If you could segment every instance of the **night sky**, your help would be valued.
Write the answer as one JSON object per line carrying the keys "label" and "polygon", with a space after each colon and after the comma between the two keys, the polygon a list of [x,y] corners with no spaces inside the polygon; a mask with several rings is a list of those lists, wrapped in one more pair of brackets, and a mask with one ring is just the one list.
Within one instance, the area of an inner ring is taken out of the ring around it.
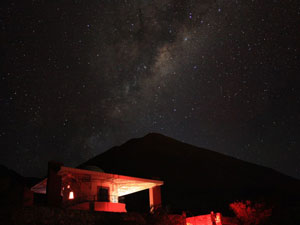
{"label": "night sky", "polygon": [[157,132],[191,144],[275,169],[289,175],[300,178],[300,75],[299,71],[300,17],[300,4],[298,0],[121,0],[93,0],[55,1],[34,0],[30,1],[0,1],[0,74],[1,78],[0,97],[1,124],[0,129],[1,148],[0,163],[26,176],[46,176],[47,162],[52,159],[63,162],[69,166],[75,166],[115,145],[119,145],[132,138],[143,136],[150,132]]}

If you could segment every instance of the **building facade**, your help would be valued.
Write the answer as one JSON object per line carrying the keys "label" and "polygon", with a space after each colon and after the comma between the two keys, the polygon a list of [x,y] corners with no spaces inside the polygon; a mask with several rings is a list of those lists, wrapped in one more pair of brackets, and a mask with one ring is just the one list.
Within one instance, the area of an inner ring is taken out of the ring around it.
{"label": "building facade", "polygon": [[161,197],[160,186],[164,184],[162,181],[112,174],[99,171],[66,167],[61,164],[50,162],[48,168],[48,177],[30,189],[35,193],[47,195],[47,204],[51,206],[57,206],[75,209],[99,211],[120,212],[126,212],[126,207],[125,203],[120,203],[119,199],[124,196],[148,189],[149,191],[149,198],[150,208],[154,209],[161,206]]}

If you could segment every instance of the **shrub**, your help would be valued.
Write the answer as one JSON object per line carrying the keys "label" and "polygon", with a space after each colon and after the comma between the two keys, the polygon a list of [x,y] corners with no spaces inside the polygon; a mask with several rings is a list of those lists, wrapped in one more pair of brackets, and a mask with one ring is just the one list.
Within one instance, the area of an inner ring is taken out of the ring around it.
{"label": "shrub", "polygon": [[267,208],[265,203],[257,203],[259,202],[254,203],[248,200],[247,201],[243,201],[235,202],[230,204],[230,208],[232,209],[240,223],[244,225],[259,225],[264,224],[271,215],[272,213],[272,208]]}

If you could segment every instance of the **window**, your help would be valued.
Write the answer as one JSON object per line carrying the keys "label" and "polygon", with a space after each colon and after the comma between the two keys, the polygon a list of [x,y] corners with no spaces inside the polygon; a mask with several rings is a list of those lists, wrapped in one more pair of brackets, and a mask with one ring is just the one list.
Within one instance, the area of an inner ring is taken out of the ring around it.
{"label": "window", "polygon": [[71,191],[69,193],[69,200],[75,199],[74,198],[74,193],[75,192]]}

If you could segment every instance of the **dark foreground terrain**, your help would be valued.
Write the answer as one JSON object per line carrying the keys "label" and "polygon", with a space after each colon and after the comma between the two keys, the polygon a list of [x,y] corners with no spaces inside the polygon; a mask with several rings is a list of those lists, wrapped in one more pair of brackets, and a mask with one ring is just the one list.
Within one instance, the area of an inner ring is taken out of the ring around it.
{"label": "dark foreground terrain", "polygon": [[95,212],[75,210],[70,210],[58,208],[38,207],[23,207],[15,210],[6,215],[7,216],[2,215],[0,222],[0,224],[15,225],[122,225],[185,225],[184,217],[180,216],[172,216],[168,215],[164,212],[159,212],[154,214],[146,213],[115,213]]}

